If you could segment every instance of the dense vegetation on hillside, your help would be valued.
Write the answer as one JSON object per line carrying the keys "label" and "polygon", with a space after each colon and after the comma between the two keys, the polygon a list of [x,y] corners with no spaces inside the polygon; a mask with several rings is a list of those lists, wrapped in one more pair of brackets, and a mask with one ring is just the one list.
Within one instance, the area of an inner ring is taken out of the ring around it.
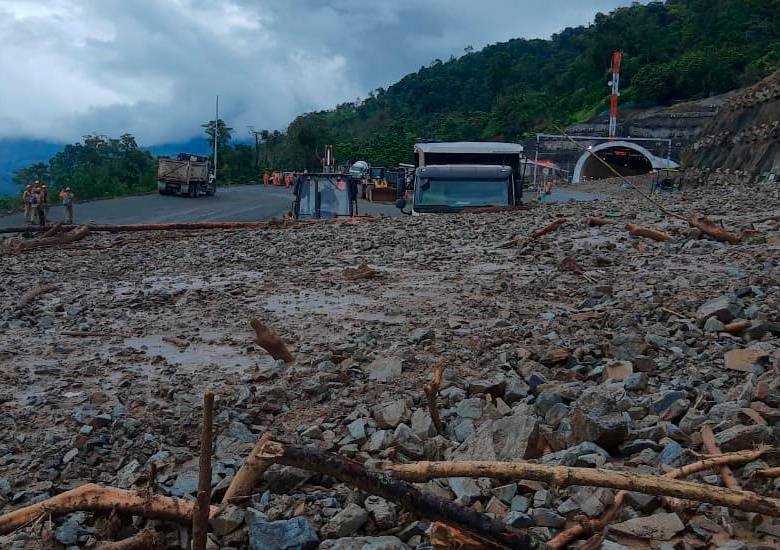
{"label": "dense vegetation on hillside", "polygon": [[[641,107],[709,96],[750,84],[780,68],[780,0],[668,0],[618,9],[607,15],[598,13],[591,25],[565,29],[548,40],[517,39],[489,46],[477,52],[468,47],[462,56],[444,62],[437,59],[388,88],[373,90],[365,100],[338,105],[335,109],[301,115],[290,124],[286,133],[262,131],[259,151],[251,144],[231,144],[229,132],[220,138],[220,182],[256,181],[261,169],[317,170],[326,144],[334,144],[337,161],[341,164],[361,159],[383,166],[411,161],[412,144],[419,139],[456,140],[521,140],[534,132],[586,119],[608,109],[609,60],[614,49],[623,50],[622,104]],[[18,172],[16,182],[27,183],[33,174],[52,180],[56,186],[70,185],[80,198],[118,195],[154,188],[154,159],[148,152],[140,151],[129,134],[113,140],[93,135],[55,155],[48,165],[40,164]],[[213,122],[203,126],[209,140],[213,140]]]}
{"label": "dense vegetation on hillside", "polygon": [[478,52],[467,51],[462,57],[444,62],[436,60],[385,90],[375,90],[364,101],[339,105],[336,109],[302,115],[292,122],[286,134],[267,146],[275,160],[282,166],[316,168],[324,143],[335,143],[337,161],[364,159],[381,165],[411,160],[411,148],[417,138],[444,140],[467,139],[519,140],[537,130],[583,120],[608,109],[609,62],[614,49],[623,50],[622,105],[649,106],[717,94],[755,82],[780,67],[780,0],[670,0],[616,9],[609,15],[597,14],[591,26],[565,29],[548,40],[514,40],[489,46]]}

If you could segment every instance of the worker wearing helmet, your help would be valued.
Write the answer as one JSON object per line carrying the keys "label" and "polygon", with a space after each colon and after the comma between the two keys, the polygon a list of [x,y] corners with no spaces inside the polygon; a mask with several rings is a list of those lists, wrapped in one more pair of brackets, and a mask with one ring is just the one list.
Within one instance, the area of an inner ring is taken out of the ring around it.
{"label": "worker wearing helmet", "polygon": [[66,187],[64,190],[60,191],[59,196],[63,205],[64,211],[64,222],[69,225],[73,223],[73,207],[74,195],[70,188]]}
{"label": "worker wearing helmet", "polygon": [[270,180],[270,176],[268,172],[266,171],[265,170],[262,177],[263,181],[263,183],[266,187],[268,185]]}
{"label": "worker wearing helmet", "polygon": [[33,184],[28,184],[25,188],[22,194],[22,200],[24,212],[25,220],[26,223],[30,223],[33,221],[32,218],[33,207],[32,203],[34,199],[33,194]]}

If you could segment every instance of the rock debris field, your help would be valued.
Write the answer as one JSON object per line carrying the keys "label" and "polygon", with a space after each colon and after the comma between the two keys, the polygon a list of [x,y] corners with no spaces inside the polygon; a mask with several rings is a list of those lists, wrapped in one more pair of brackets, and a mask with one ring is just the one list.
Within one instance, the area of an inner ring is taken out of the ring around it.
{"label": "rock debris field", "polygon": [[[660,476],[719,452],[758,451],[751,460],[712,469],[692,473],[683,479],[710,487],[736,487],[766,497],[780,498],[779,459],[770,447],[780,443],[780,227],[780,194],[776,186],[687,190],[657,198],[669,211],[686,216],[698,212],[742,237],[739,243],[716,242],[623,188],[605,190],[607,201],[534,206],[519,212],[431,216],[354,223],[293,225],[251,230],[180,233],[92,234],[77,243],[2,256],[0,267],[0,514],[8,513],[88,483],[195,500],[204,392],[215,392],[211,503],[220,507],[209,527],[207,548],[275,548],[388,549],[446,547],[432,533],[435,519],[317,472],[276,464],[267,469],[248,497],[220,506],[231,480],[262,434],[286,445],[315,448],[352,459],[374,471],[386,462],[489,460],[604,469]],[[594,548],[719,549],[778,548],[780,519],[710,503],[628,491],[610,522],[565,541]],[[508,529],[526,532],[536,548],[613,508],[617,489],[523,479],[446,477],[415,484],[423,492],[498,520]],[[188,523],[79,509],[70,513],[46,513],[10,531],[0,518],[1,548],[97,548],[153,527],[159,548],[190,548]],[[249,321],[256,318],[279,334],[296,360],[276,361],[255,342]],[[424,389],[440,364],[444,382],[433,397],[443,430],[438,434]],[[662,242],[628,233],[627,222],[666,232],[672,238]],[[57,285],[19,308],[20,296],[38,285]],[[535,240],[528,235],[560,218],[566,223]],[[618,222],[590,228],[592,215]],[[711,430],[718,449],[715,453],[703,440]]]}

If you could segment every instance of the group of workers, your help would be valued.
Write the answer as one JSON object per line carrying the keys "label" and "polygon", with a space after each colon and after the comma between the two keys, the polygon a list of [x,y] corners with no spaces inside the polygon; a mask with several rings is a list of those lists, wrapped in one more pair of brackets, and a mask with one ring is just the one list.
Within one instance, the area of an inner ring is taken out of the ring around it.
{"label": "group of workers", "polygon": [[264,172],[262,177],[264,186],[265,185],[273,184],[275,186],[280,186],[289,187],[293,186],[295,174],[291,173],[283,173],[274,171],[270,175],[267,171]]}
{"label": "group of workers", "polygon": [[[46,226],[50,205],[50,199],[48,187],[44,184],[41,184],[38,179],[32,184],[27,185],[22,195],[25,218],[26,223],[31,224],[37,223],[41,226]],[[64,224],[73,224],[73,211],[74,195],[70,188],[66,187],[59,192],[59,197],[64,210]]]}

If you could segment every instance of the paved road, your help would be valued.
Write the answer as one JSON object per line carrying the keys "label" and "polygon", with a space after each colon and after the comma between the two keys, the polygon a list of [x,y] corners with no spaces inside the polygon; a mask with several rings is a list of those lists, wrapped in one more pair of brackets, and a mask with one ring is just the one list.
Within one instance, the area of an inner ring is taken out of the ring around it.
{"label": "paved road", "polygon": [[[74,216],[76,223],[119,224],[215,221],[255,221],[279,217],[291,209],[293,198],[291,189],[268,186],[254,185],[218,189],[214,197],[200,197],[196,199],[155,194],[92,201],[75,205]],[[360,200],[358,208],[360,214],[398,216],[399,212],[394,205],[368,203]],[[9,227],[25,225],[22,213],[0,217],[0,227]],[[56,222],[63,218],[62,208],[54,206],[50,212],[50,219]]]}
{"label": "paved road", "polygon": [[[155,194],[100,200],[75,205],[74,215],[76,223],[119,224],[215,221],[250,221],[263,220],[279,217],[291,209],[293,199],[292,190],[273,186],[252,185],[218,189],[214,197],[200,197],[196,199]],[[601,196],[566,189],[553,191],[552,195],[542,198],[545,203],[555,202],[599,200]],[[358,206],[359,214],[399,216],[400,212],[391,204],[370,203],[361,200]],[[23,214],[0,217],[0,227],[24,226]],[[51,221],[60,221],[63,217],[62,207],[52,207],[50,214]],[[537,193],[526,192],[525,201],[537,199]]]}

